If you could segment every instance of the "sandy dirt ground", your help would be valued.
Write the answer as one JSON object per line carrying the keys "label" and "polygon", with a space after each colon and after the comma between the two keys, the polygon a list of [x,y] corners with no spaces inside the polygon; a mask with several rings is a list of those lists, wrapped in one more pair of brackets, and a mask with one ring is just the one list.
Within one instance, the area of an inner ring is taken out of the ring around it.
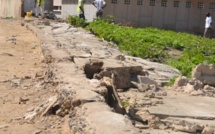
{"label": "sandy dirt ground", "polygon": [[34,107],[38,105],[54,93],[54,86],[50,89],[45,89],[40,87],[40,81],[35,79],[35,75],[41,72],[43,72],[46,67],[45,63],[43,63],[43,57],[39,42],[33,33],[26,28],[25,26],[21,26],[20,20],[4,19],[6,20],[0,20],[0,134],[28,134],[51,133],[67,133],[67,126],[64,124],[68,124],[66,118],[62,118],[54,116],[44,117],[39,118],[32,120],[27,120],[23,119],[26,112],[31,110]]}

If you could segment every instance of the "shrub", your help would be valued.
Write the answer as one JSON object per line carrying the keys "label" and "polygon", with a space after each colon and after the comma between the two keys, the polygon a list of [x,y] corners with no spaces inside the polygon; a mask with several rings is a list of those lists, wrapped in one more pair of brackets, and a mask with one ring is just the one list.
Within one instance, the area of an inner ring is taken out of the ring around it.
{"label": "shrub", "polygon": [[88,23],[86,22],[87,21],[82,18],[80,18],[76,15],[73,16],[69,16],[67,19],[67,23],[72,25],[76,27],[83,27],[87,26]]}

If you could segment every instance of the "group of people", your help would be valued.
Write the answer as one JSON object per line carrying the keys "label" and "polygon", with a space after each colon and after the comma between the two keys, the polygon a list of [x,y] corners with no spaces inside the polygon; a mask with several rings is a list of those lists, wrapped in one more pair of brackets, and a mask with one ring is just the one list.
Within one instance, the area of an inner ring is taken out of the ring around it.
{"label": "group of people", "polygon": [[[106,2],[103,0],[94,0],[92,4],[96,7],[97,11],[96,9],[96,17],[98,18],[102,17],[103,12],[102,11],[105,6],[106,6]],[[86,0],[78,0],[78,5],[77,10],[79,14],[79,18],[81,18],[85,19],[84,5],[85,1]]]}
{"label": "group of people", "polygon": [[[97,18],[102,17],[103,11],[102,13],[102,9],[106,6],[106,2],[103,0],[94,0],[94,2],[92,4],[97,8],[96,12],[96,16]],[[36,16],[40,15],[39,14],[40,11],[41,15],[43,15],[44,9],[45,0],[35,0],[36,9],[35,10]],[[78,0],[78,5],[77,10],[79,14],[79,17],[85,19],[84,5],[85,1],[86,0]]]}

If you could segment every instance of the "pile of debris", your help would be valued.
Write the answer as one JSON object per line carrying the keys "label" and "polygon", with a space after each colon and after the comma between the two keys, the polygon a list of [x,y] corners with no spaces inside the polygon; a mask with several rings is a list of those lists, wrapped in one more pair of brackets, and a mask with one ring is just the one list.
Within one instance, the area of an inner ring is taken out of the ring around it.
{"label": "pile of debris", "polygon": [[193,96],[206,96],[215,97],[215,67],[214,65],[210,65],[200,64],[193,70],[192,74],[192,78],[190,79],[184,76],[179,76],[176,80],[173,86],[173,87],[176,91],[181,92],[187,93]]}

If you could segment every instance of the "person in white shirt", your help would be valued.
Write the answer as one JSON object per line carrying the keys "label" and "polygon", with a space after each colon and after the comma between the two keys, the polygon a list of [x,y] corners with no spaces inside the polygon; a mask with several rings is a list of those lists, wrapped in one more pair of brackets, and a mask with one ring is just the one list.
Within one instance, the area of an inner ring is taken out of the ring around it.
{"label": "person in white shirt", "polygon": [[97,8],[96,12],[96,16],[97,18],[101,18],[103,14],[102,9],[106,6],[106,2],[103,0],[94,0],[94,2],[92,4]]}
{"label": "person in white shirt", "polygon": [[208,29],[212,28],[212,16],[211,18],[210,13],[207,13],[206,16],[205,22],[205,26],[204,37],[205,37],[208,30]]}

